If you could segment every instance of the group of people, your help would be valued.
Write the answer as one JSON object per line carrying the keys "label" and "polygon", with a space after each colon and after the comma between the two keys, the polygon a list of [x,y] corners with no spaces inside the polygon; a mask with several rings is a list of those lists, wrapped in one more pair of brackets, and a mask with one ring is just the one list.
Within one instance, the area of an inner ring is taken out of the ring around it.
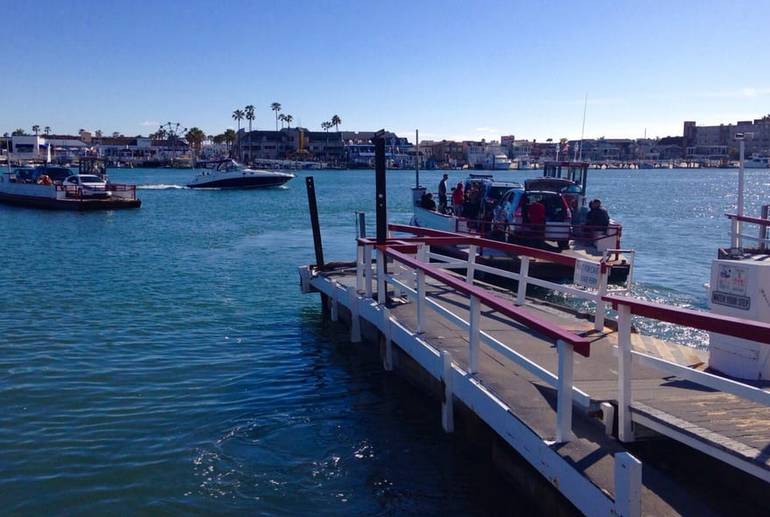
{"label": "group of people", "polygon": [[[439,184],[438,193],[438,206],[433,198],[433,194],[429,192],[423,194],[421,201],[421,207],[429,210],[438,211],[442,213],[448,213],[448,174],[443,174],[442,179]],[[463,214],[463,206],[466,200],[463,184],[462,182],[458,182],[455,188],[451,190],[452,214],[459,216]]]}

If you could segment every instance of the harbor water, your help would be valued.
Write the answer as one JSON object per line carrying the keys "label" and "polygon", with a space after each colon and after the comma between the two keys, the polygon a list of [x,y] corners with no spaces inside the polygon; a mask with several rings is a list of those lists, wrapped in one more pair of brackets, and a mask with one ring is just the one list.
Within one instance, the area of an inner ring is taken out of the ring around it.
{"label": "harbor water", "polygon": [[[138,210],[90,213],[53,212],[0,206],[0,222],[4,235],[0,256],[0,508],[13,514],[68,513],[362,514],[391,513],[464,514],[496,512],[497,476],[476,462],[469,446],[441,432],[438,405],[354,350],[342,328],[323,321],[318,297],[299,294],[297,265],[314,262],[303,171],[284,188],[247,191],[190,190],[182,187],[191,177],[190,170],[111,170],[114,181],[137,183],[144,206]],[[637,249],[635,293],[651,300],[704,309],[708,306],[705,285],[717,247],[729,245],[727,212],[735,209],[737,170],[590,170],[589,196],[601,198],[611,215],[623,223],[623,246]],[[364,209],[374,229],[374,171],[314,171],[327,261],[354,257],[355,211]],[[414,171],[388,172],[390,221],[408,223]],[[770,170],[747,170],[746,214],[756,215],[770,193]],[[517,181],[538,175],[537,170],[496,174]],[[422,184],[437,187],[441,172],[422,172]],[[676,337],[697,345],[705,345],[705,335],[680,333]],[[448,171],[451,185],[466,177],[463,171]],[[676,330],[658,326],[645,329],[666,336]]]}

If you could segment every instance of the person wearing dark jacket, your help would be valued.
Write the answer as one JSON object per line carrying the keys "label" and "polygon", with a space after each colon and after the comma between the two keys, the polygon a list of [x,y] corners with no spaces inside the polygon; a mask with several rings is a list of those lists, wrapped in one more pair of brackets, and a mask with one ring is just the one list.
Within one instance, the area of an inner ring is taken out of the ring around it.
{"label": "person wearing dark jacket", "polygon": [[588,225],[590,230],[606,233],[610,220],[607,210],[602,207],[600,199],[594,199],[589,205],[590,209],[586,216],[586,225]]}
{"label": "person wearing dark jacket", "polygon": [[438,208],[441,213],[445,213],[447,206],[447,186],[448,174],[443,174],[442,180],[440,181],[438,189],[438,194],[439,204]]}

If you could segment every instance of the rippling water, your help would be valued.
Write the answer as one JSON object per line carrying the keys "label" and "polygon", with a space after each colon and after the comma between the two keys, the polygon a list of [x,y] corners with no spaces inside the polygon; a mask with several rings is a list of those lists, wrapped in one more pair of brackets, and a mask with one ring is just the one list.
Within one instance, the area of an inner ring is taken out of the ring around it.
{"label": "rippling water", "polygon": [[[0,502],[4,512],[35,514],[42,512],[293,513],[469,513],[490,508],[492,475],[474,466],[473,453],[440,432],[439,408],[382,371],[378,362],[351,352],[346,333],[321,321],[318,298],[299,295],[296,266],[313,260],[302,173],[283,189],[252,191],[195,191],[184,188],[189,170],[114,170],[113,180],[139,183],[143,207],[134,211],[94,213],[58,213],[0,206],[3,234],[0,305]],[[589,188],[624,225],[624,245],[637,248],[638,295],[686,306],[705,307],[709,265],[717,246],[727,244],[727,220],[721,215],[735,203],[736,170],[669,170],[663,171],[592,171]],[[316,180],[327,259],[353,257],[354,210],[365,209],[373,226],[373,173],[369,171],[316,171]],[[389,173],[390,219],[408,222],[412,172]],[[770,190],[769,171],[748,171],[747,213],[756,213]],[[439,172],[423,173],[424,183],[438,184]],[[450,172],[450,181],[460,181],[462,172]]]}

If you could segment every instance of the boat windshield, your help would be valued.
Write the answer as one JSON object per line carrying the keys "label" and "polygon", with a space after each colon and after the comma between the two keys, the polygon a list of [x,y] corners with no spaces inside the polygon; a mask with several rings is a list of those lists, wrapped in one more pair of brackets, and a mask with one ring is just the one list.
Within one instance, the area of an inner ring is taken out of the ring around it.
{"label": "boat windshield", "polygon": [[239,167],[238,163],[233,160],[228,160],[230,161],[225,161],[219,164],[219,165],[216,170],[223,171],[234,171],[239,170],[240,167]]}
{"label": "boat windshield", "polygon": [[81,183],[85,184],[88,183],[101,183],[105,182],[100,177],[93,175],[82,175],[78,177],[80,177]]}

